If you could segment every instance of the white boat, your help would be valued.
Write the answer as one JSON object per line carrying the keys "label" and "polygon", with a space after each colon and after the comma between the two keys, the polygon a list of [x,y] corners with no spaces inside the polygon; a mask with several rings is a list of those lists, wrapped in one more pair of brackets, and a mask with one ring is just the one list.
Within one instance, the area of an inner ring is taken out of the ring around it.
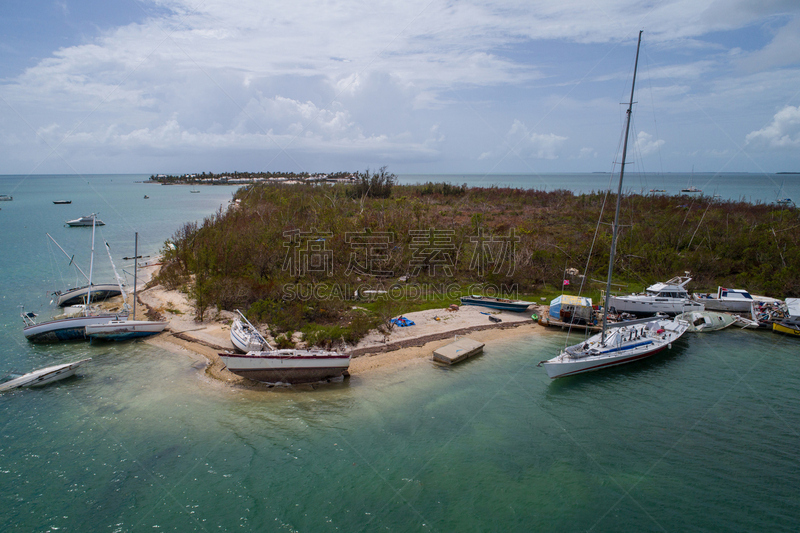
{"label": "white boat", "polygon": [[685,287],[692,280],[688,276],[677,276],[665,282],[653,284],[646,289],[645,293],[622,296],[611,296],[608,307],[611,312],[622,313],[629,313],[647,316],[659,313],[665,313],[672,316],[689,311],[701,311],[705,309],[704,304],[691,299]]}
{"label": "white boat", "polygon": [[247,353],[253,351],[261,351],[271,349],[270,345],[251,323],[244,316],[237,308],[236,312],[240,315],[241,319],[238,317],[234,318],[230,332],[230,338],[232,343],[237,349],[243,353]]}
{"label": "white boat", "polygon": [[86,325],[85,330],[86,336],[92,339],[115,341],[128,340],[142,337],[155,335],[162,332],[167,326],[169,322],[163,321],[131,320],[114,320],[109,322],[98,324]]}
{"label": "white boat", "polygon": [[88,216],[84,216],[77,219],[66,221],[66,224],[73,227],[86,226],[101,226],[105,223],[96,218],[96,213]]}
{"label": "white boat", "polygon": [[52,342],[87,339],[85,331],[86,326],[122,320],[127,316],[127,312],[119,313],[106,313],[92,308],[90,304],[92,300],[91,283],[93,267],[95,230],[93,226],[92,235],[92,242],[89,277],[88,277],[90,289],[87,294],[87,303],[84,308],[82,316],[78,316],[56,319],[41,323],[36,322],[37,315],[31,312],[25,313],[23,308],[21,315],[24,324],[23,333],[30,342]]}
{"label": "white boat", "polygon": [[687,332],[698,332],[715,331],[723,329],[736,323],[736,317],[729,314],[705,310],[707,311],[693,311],[677,315],[675,319],[683,320],[689,323]]}
{"label": "white boat", "polygon": [[10,380],[0,383],[0,392],[22,387],[36,387],[43,386],[56,381],[61,380],[74,375],[79,366],[86,362],[91,360],[91,358],[87,358],[82,360],[58,365],[51,366],[37,370],[18,376],[11,376]]}
{"label": "white boat", "polygon": [[[52,294],[57,297],[56,303],[60,307],[71,306],[84,303],[87,299],[90,292],[93,301],[102,301],[120,295],[121,292],[117,284],[92,284],[61,291],[56,291]],[[80,274],[89,282],[89,278],[74,261],[74,255],[70,256],[50,234],[45,233],[53,242],[65,255],[70,260],[69,264],[74,265]]]}
{"label": "white boat", "polygon": [[609,325],[606,310],[610,309],[609,301],[619,224],[619,215],[626,155],[632,110],[637,66],[642,33],[640,30],[630,100],[627,110],[627,117],[621,164],[609,261],[602,326],[602,331],[583,342],[566,348],[557,356],[549,360],[540,362],[539,367],[543,365],[550,379],[587,372],[628,363],[649,357],[669,347],[686,332],[688,324],[683,320],[658,318],[625,322]]}
{"label": "white boat", "polygon": [[297,383],[314,382],[341,376],[348,369],[351,357],[350,353],[320,350],[282,349],[273,349],[265,351],[252,351],[245,354],[219,353],[220,358],[231,372],[256,381],[269,382]]}
{"label": "white boat", "polygon": [[694,293],[691,298],[697,302],[704,303],[705,309],[709,310],[742,313],[750,312],[752,304],[757,301],[762,302],[777,302],[778,300],[761,296],[752,296],[747,290],[741,289],[731,289],[719,286],[716,294],[706,293]]}
{"label": "white boat", "polygon": [[[85,329],[86,336],[93,340],[121,341],[155,335],[162,332],[169,323],[165,321],[131,320],[116,320],[101,324],[87,325]],[[135,234],[135,251],[134,255],[135,263],[134,270],[133,314],[135,318],[138,260],[138,233]],[[105,243],[111,265],[118,282],[119,290],[123,296],[125,310],[127,311],[127,297],[110,253],[110,247]]]}
{"label": "white boat", "polygon": [[0,201],[12,201],[13,199],[13,197],[8,195],[3,194],[1,195],[0,196]]}

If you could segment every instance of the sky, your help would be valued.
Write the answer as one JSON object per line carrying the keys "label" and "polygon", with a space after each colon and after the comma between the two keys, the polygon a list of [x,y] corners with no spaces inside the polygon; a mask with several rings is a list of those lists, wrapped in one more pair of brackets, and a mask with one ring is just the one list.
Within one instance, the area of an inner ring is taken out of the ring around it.
{"label": "sky", "polygon": [[643,31],[628,159],[636,170],[647,172],[800,172],[800,0],[571,0],[481,1],[403,0],[295,0],[291,2],[199,0],[4,0],[0,23],[0,174],[170,173],[252,171],[331,172],[382,168],[398,174],[484,174],[612,171],[619,156],[639,30]]}

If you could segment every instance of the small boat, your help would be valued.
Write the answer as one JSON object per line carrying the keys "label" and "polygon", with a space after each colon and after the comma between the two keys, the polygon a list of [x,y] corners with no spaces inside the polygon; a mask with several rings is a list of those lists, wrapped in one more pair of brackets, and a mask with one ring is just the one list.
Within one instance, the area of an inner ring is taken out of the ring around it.
{"label": "small boat", "polygon": [[663,193],[667,191],[664,189],[650,189],[649,193]]}
{"label": "small boat", "polygon": [[13,197],[8,195],[2,194],[0,196],[0,201],[12,201],[13,199]]}
{"label": "small boat", "polygon": [[772,323],[772,327],[773,331],[780,333],[796,336],[800,336],[800,317],[790,317],[783,320],[774,322]]}
{"label": "small boat", "polygon": [[200,191],[194,188],[189,192],[194,193],[199,193]]}
{"label": "small boat", "polygon": [[534,304],[534,302],[530,302],[500,298],[476,295],[472,295],[467,297],[460,297],[461,305],[468,305],[481,306],[505,311],[520,312],[526,311],[528,307]]}
{"label": "small boat", "polygon": [[634,294],[626,296],[612,296],[608,304],[609,311],[613,313],[630,313],[647,316],[659,313],[665,313],[672,316],[689,311],[704,311],[704,304],[691,299],[685,287],[691,280],[687,271],[686,276],[678,276],[662,283],[657,283],[649,286],[643,294]]}
{"label": "small boat", "polygon": [[230,333],[230,338],[232,343],[237,349],[243,353],[247,353],[253,351],[263,351],[271,348],[269,344],[251,323],[246,318],[238,309],[236,311],[242,319],[238,317],[234,318]]}
{"label": "small boat", "polygon": [[74,375],[79,366],[86,362],[91,360],[91,358],[87,358],[82,360],[58,365],[51,366],[37,370],[21,375],[9,375],[10,379],[4,382],[0,383],[0,392],[22,387],[36,387],[43,386],[56,381],[61,380]]}
{"label": "small boat", "polygon": [[[551,379],[597,370],[636,361],[653,355],[669,347],[687,331],[688,323],[682,320],[660,318],[631,321],[609,325],[607,313],[603,312],[602,331],[592,336],[585,341],[565,348],[553,359],[539,362],[538,366],[543,366]],[[642,32],[640,30],[630,100],[626,113],[627,117],[616,203],[616,213],[614,219],[606,287],[604,309],[610,309],[609,303],[614,261],[619,228],[619,214],[627,147],[634,95],[635,80]]]}
{"label": "small boat", "polygon": [[257,381],[273,383],[279,382],[288,383],[303,383],[319,381],[342,376],[348,368],[351,357],[350,353],[343,353],[336,351],[291,349],[272,349],[264,351],[252,351],[245,354],[219,353],[219,357],[230,371],[238,375]]}
{"label": "small boat", "polygon": [[144,199],[149,199],[150,197],[148,195],[144,195]]}
{"label": "small boat", "polygon": [[736,318],[728,314],[711,311],[692,311],[677,315],[676,319],[685,321],[689,323],[687,330],[689,332],[698,332],[715,331],[723,329],[736,323]]}
{"label": "small boat", "polygon": [[702,190],[698,188],[693,186],[689,186],[689,187],[682,189],[681,188],[681,192],[690,193],[700,193],[703,191]]}
{"label": "small boat", "polygon": [[73,227],[94,226],[99,226],[106,225],[101,220],[97,219],[95,214],[92,215],[81,217],[77,219],[66,221],[66,225]]}
{"label": "small boat", "polygon": [[61,205],[70,204],[72,203],[71,200],[57,200],[52,202],[54,203],[52,204]]}

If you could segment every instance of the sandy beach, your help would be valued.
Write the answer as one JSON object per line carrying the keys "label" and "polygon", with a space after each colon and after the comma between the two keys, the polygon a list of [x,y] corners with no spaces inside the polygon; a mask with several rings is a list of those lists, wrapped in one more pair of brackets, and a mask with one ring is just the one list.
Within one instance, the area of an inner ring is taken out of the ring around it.
{"label": "sandy beach", "polygon": [[[529,335],[541,329],[531,318],[530,314],[537,311],[533,306],[528,313],[503,312],[476,306],[462,306],[455,310],[443,308],[410,313],[402,315],[414,322],[414,326],[402,327],[394,326],[388,336],[373,330],[351,349],[352,355],[349,371],[350,376],[366,379],[373,372],[396,371],[421,362],[432,360],[433,351],[453,341],[456,336],[465,336],[486,343],[512,337]],[[271,386],[241,377],[228,371],[218,356],[219,352],[235,350],[230,340],[230,325],[235,315],[228,311],[209,310],[203,323],[196,321],[192,307],[186,294],[179,291],[169,291],[158,284],[139,291],[136,318],[143,319],[160,317],[170,322],[166,332],[145,341],[174,353],[191,357],[206,363],[206,375],[233,386],[254,389],[265,389]],[[158,264],[140,268],[141,287],[157,272]],[[488,316],[498,317],[500,322],[492,322]]]}

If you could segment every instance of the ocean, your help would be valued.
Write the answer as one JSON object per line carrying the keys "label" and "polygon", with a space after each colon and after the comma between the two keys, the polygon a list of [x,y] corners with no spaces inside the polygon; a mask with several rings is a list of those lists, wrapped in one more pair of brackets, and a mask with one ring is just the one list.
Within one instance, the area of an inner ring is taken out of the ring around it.
{"label": "ocean", "polygon": [[[558,329],[490,343],[482,355],[448,369],[424,362],[396,372],[382,371],[309,390],[282,389],[263,392],[233,390],[205,377],[198,358],[174,354],[143,342],[33,345],[23,338],[19,306],[43,314],[51,310],[49,291],[79,282],[65,257],[44,235],[49,232],[88,274],[91,228],[64,228],[64,221],[94,212],[107,224],[97,231],[94,279],[113,277],[101,242],[108,241],[117,264],[131,281],[133,238],[138,231],[140,254],[153,256],[184,222],[199,221],[227,205],[235,188],[203,186],[193,195],[189,187],[140,184],[148,175],[0,177],[0,194],[13,194],[13,202],[0,202],[0,271],[4,279],[0,308],[0,371],[23,371],[92,356],[76,377],[41,389],[22,389],[0,395],[0,530],[5,531],[577,531],[796,531],[800,522],[800,381],[798,340],[764,331],[729,330],[685,336],[663,355],[615,369],[551,381],[537,363],[554,355],[568,340]],[[750,195],[753,201],[774,202],[774,181],[746,190],[762,177],[750,175],[720,194]],[[581,190],[607,175],[547,175],[547,187]],[[772,175],[785,196],[798,197],[797,176]],[[468,182],[465,176],[401,176],[401,180]],[[684,187],[691,175],[683,174],[659,188]],[[58,199],[72,199],[71,205],[53,205]],[[510,176],[528,183],[537,177]]]}

